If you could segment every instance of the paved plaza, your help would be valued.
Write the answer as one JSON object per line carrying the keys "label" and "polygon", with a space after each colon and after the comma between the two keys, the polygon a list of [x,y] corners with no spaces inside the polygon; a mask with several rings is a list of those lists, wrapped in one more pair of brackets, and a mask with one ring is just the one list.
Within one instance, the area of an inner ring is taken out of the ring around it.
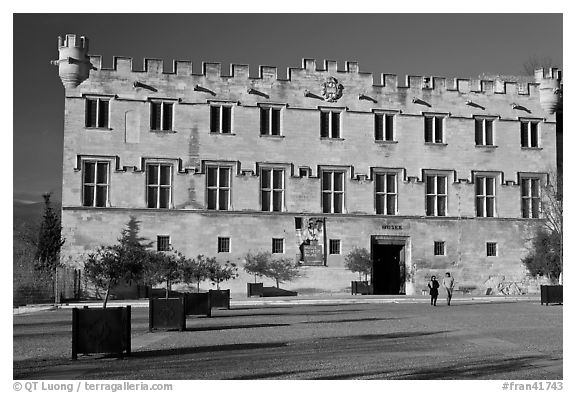
{"label": "paved plaza", "polygon": [[82,356],[76,361],[71,360],[71,309],[63,309],[14,315],[14,379],[21,379],[277,379],[525,379],[554,380],[563,378],[562,325],[562,306],[543,306],[535,300],[513,302],[497,301],[487,302],[455,302],[450,308],[441,302],[435,308],[424,302],[353,303],[349,304],[262,304],[234,305],[231,310],[213,310],[213,318],[187,317],[187,331],[168,331],[148,332],[148,308],[135,306],[132,311],[132,356],[123,360],[100,355]]}

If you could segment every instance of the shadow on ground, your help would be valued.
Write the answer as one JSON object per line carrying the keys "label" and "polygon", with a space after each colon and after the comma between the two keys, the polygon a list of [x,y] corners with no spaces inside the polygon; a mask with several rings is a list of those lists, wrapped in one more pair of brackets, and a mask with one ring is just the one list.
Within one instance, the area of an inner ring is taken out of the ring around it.
{"label": "shadow on ground", "polygon": [[499,375],[531,369],[535,369],[539,367],[534,365],[533,362],[552,361],[558,361],[545,356],[525,356],[516,358],[503,358],[492,360],[488,360],[484,359],[470,362],[464,365],[458,365],[452,364],[440,367],[431,367],[423,369],[413,370],[376,370],[354,373],[346,373],[335,375],[322,376],[314,379],[325,380],[348,379],[394,379],[417,380],[446,380],[453,379],[457,380],[476,379],[502,379]]}

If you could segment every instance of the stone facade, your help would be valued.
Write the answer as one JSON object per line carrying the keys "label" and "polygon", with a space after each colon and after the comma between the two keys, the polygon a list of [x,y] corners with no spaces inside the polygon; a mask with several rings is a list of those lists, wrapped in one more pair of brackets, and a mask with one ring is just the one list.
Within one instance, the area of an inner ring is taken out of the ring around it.
{"label": "stone facade", "polygon": [[[537,220],[522,218],[520,181],[524,177],[537,178],[545,185],[556,166],[556,119],[541,108],[539,84],[408,76],[402,85],[396,75],[383,74],[379,84],[374,84],[372,74],[360,72],[357,62],[347,62],[342,70],[332,60],[318,66],[314,60],[304,59],[301,68],[289,68],[286,81],[277,77],[276,67],[260,66],[258,77],[250,77],[247,65],[232,65],[228,76],[223,73],[220,64],[204,63],[197,74],[191,62],[175,61],[171,72],[162,61],[145,59],[143,71],[133,70],[131,59],[115,57],[112,70],[103,68],[100,56],[88,56],[93,67],[88,76],[76,86],[66,85],[62,219],[66,241],[61,256],[66,263],[81,263],[80,255],[100,244],[114,243],[131,215],[141,221],[141,235],[155,241],[158,235],[169,235],[171,246],[190,256],[205,254],[240,263],[246,251],[271,250],[272,238],[284,239],[284,256],[300,258],[301,231],[296,229],[296,218],[325,218],[324,238],[340,240],[340,254],[327,254],[325,266],[304,266],[305,277],[284,286],[301,291],[344,291],[357,276],[344,268],[344,256],[354,247],[365,247],[373,252],[379,238],[403,243],[401,294],[423,290],[430,275],[452,271],[458,285],[483,293],[494,279],[526,284],[526,273],[521,261]],[[231,168],[229,210],[208,210],[207,169],[211,164]],[[147,208],[147,167],[152,162],[171,166],[168,208]],[[85,164],[93,161],[107,162],[105,207],[84,206]],[[282,212],[261,211],[261,168],[275,168],[284,170]],[[375,173],[396,173],[397,207],[392,215],[375,214]],[[331,170],[344,171],[342,213],[323,213],[322,172]],[[441,175],[447,178],[446,216],[427,216],[425,195],[427,175]],[[495,178],[494,217],[476,217],[477,177]],[[231,107],[231,133],[211,132],[211,108],[214,104]],[[154,103],[168,103],[172,116],[168,131],[151,130],[151,108]],[[280,109],[280,135],[261,135],[261,109],[270,107]],[[87,127],[87,100],[107,101],[106,126]],[[334,110],[339,113],[338,137],[321,138],[321,111]],[[431,115],[442,117],[442,142],[425,143],[425,117]],[[392,115],[393,140],[375,140],[375,114]],[[493,127],[493,144],[477,144],[475,138],[476,119],[489,119]],[[521,121],[537,122],[537,144],[521,147]],[[342,86],[341,97],[327,95],[322,87],[332,77]],[[249,277],[242,273],[240,278],[227,284],[235,292],[243,292]],[[228,253],[218,253],[218,236],[231,239]],[[486,249],[488,243],[497,243],[497,255],[488,257]],[[434,255],[434,242],[444,242],[444,255]],[[74,40],[87,46],[88,39]]]}

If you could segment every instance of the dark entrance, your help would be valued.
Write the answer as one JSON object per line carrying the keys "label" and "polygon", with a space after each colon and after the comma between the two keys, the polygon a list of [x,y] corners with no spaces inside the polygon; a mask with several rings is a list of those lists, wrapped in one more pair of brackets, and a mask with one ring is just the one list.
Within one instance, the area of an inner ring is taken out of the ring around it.
{"label": "dark entrance", "polygon": [[372,277],[373,293],[390,295],[405,294],[405,277],[404,244],[397,244],[404,242],[396,241],[388,241],[375,238],[372,242],[372,256],[373,266]]}

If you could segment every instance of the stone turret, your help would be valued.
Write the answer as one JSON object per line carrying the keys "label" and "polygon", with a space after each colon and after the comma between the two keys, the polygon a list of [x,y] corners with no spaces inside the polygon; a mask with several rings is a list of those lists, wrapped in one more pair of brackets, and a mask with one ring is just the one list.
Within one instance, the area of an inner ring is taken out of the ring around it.
{"label": "stone turret", "polygon": [[58,36],[59,59],[50,62],[59,67],[59,75],[65,88],[75,88],[89,77],[90,71],[93,67],[87,54],[89,49],[89,41],[86,37],[73,34],[68,34],[64,37]]}
{"label": "stone turret", "polygon": [[556,68],[551,68],[549,69],[539,69],[535,70],[535,79],[538,84],[539,82],[540,98],[540,102],[543,109],[550,114],[558,112],[562,110],[562,78],[561,71]]}

